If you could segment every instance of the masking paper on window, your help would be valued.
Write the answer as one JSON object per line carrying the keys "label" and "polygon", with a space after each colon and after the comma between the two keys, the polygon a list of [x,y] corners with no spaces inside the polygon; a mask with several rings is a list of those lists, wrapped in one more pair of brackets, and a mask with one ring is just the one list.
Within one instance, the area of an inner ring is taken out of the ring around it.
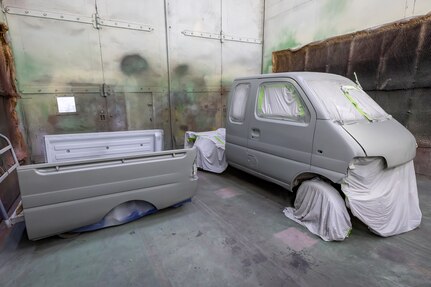
{"label": "masking paper on window", "polygon": [[268,84],[260,87],[258,102],[257,112],[259,116],[264,117],[279,118],[283,119],[283,118],[295,120],[300,121],[304,121],[304,109],[302,105],[296,90],[292,87],[288,87],[287,85],[275,84]]}
{"label": "masking paper on window", "polygon": [[240,84],[236,86],[236,87],[233,95],[231,107],[231,112],[230,116],[231,120],[241,122],[244,120],[247,97],[249,89],[249,84]]}
{"label": "masking paper on window", "polygon": [[324,108],[325,108],[331,119],[343,123],[364,120],[377,121],[386,119],[390,117],[373,99],[351,81],[327,81],[329,80],[321,81],[312,80],[307,82],[310,87],[314,92]]}

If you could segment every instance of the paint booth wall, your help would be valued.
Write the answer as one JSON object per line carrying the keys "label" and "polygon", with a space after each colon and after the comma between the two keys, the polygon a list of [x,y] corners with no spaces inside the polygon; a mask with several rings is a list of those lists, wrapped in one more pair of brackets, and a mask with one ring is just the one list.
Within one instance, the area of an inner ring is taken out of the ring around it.
{"label": "paint booth wall", "polygon": [[263,72],[267,73],[272,71],[272,52],[287,49],[300,47],[312,42],[326,39],[332,37],[362,30],[414,16],[423,15],[431,12],[431,1],[427,0],[382,0],[378,1],[368,0],[265,0],[265,9],[264,40]]}
{"label": "paint booth wall", "polygon": [[[20,145],[20,138],[17,137],[17,133],[13,132],[14,128],[16,125],[16,113],[10,112],[15,106],[17,96],[13,80],[10,79],[9,75],[13,73],[13,64],[10,50],[7,43],[6,36],[7,30],[5,25],[0,24],[0,104],[0,134],[10,139],[18,148],[18,159],[25,159],[26,155],[25,152]],[[0,137],[0,150],[4,150],[0,154],[0,202],[7,212],[11,209],[19,195],[18,183],[16,169],[9,173],[9,170],[14,166],[15,162],[14,158],[11,152],[5,150],[9,144],[7,141]]]}
{"label": "paint booth wall", "polygon": [[199,131],[213,130],[224,126],[227,95],[232,79],[240,75],[256,74],[261,71],[264,1],[221,0],[217,1],[169,0],[162,1],[140,0],[111,1],[103,0],[52,0],[4,0],[2,4],[5,12],[16,68],[16,76],[21,97],[18,108],[24,134],[30,150],[32,162],[42,162],[44,158],[43,135],[51,134],[162,128],[165,132],[165,148],[182,147],[185,130]]}

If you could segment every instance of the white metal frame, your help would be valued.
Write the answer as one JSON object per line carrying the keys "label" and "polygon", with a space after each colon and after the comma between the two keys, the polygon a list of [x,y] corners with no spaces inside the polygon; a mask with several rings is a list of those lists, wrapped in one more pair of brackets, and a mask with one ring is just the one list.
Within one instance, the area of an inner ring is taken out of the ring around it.
{"label": "white metal frame", "polygon": [[[19,165],[16,155],[14,151],[11,143],[8,138],[1,134],[0,133],[0,138],[4,139],[8,145],[2,149],[0,151],[0,156],[6,153],[6,152],[10,152],[14,161],[14,164],[7,169],[0,177],[0,183],[4,181],[12,172],[16,170]],[[20,201],[20,203],[11,216],[8,215],[8,212],[5,208],[0,198],[0,214],[3,219],[8,227],[10,227],[14,224],[18,222],[23,220],[23,217],[18,217],[17,211],[20,209],[21,203]]]}

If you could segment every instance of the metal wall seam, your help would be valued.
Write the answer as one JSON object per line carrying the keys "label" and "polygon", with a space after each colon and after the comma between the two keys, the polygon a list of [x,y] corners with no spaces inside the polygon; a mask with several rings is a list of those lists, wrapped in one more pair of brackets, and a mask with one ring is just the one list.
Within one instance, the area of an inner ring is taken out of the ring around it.
{"label": "metal wall seam", "polygon": [[173,129],[173,125],[172,118],[173,120],[172,112],[173,114],[172,106],[172,102],[171,81],[171,70],[170,66],[169,39],[170,34],[169,31],[170,28],[168,20],[168,0],[164,0],[164,9],[165,25],[166,49],[167,69],[167,73],[168,91],[168,95],[169,117],[170,134],[171,140],[171,147],[175,149],[175,142]]}

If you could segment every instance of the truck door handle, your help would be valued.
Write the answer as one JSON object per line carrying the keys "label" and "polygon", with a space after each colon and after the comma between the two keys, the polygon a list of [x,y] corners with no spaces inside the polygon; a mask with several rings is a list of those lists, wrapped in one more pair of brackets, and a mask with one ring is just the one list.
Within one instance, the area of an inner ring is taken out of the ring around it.
{"label": "truck door handle", "polygon": [[256,139],[260,137],[260,130],[257,128],[252,128],[251,131],[251,137],[252,139]]}

